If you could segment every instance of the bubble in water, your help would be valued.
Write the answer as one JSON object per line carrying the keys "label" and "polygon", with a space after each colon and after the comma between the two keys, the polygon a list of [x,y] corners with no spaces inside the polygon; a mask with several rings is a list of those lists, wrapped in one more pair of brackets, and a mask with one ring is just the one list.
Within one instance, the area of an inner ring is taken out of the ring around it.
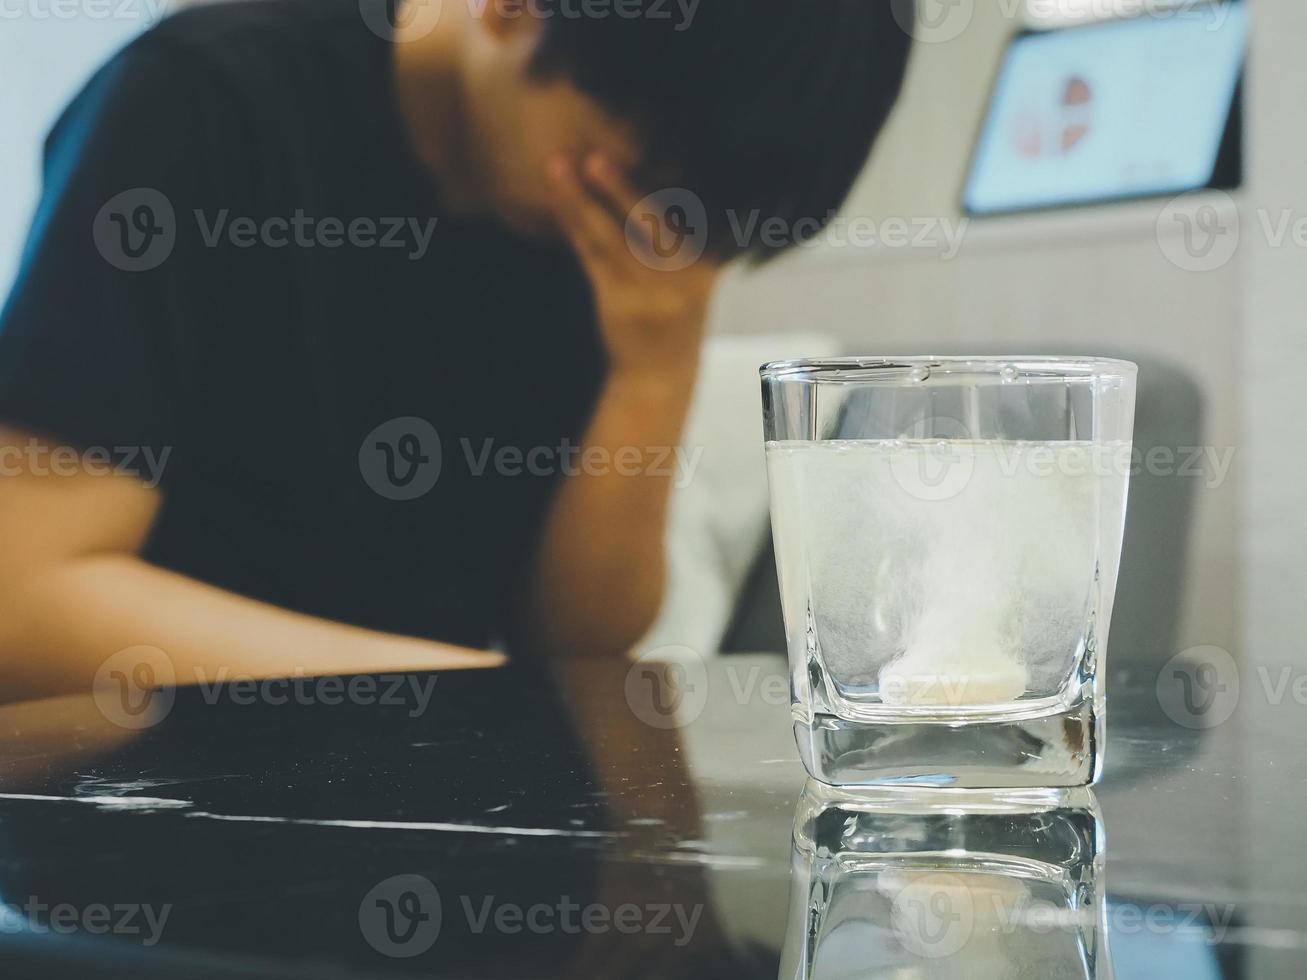
{"label": "bubble in water", "polygon": [[1005,365],[1001,368],[1000,375],[1003,382],[1009,383],[1017,381],[1019,377],[1019,371],[1012,365]]}
{"label": "bubble in water", "polygon": [[924,366],[918,366],[913,368],[910,374],[911,380],[918,383],[927,381],[931,376],[931,372],[929,368]]}

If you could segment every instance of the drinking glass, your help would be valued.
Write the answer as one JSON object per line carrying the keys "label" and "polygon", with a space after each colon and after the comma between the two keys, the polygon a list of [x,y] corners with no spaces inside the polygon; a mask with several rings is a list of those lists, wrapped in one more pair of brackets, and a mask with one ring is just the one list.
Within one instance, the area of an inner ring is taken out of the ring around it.
{"label": "drinking glass", "polygon": [[810,775],[830,785],[917,784],[960,788],[1067,787],[1093,784],[1101,772],[1105,699],[1102,670],[1121,551],[1132,449],[1136,366],[1107,358],[1015,357],[848,358],[778,362],[761,369],[772,521],[791,670],[793,719],[800,752]]}

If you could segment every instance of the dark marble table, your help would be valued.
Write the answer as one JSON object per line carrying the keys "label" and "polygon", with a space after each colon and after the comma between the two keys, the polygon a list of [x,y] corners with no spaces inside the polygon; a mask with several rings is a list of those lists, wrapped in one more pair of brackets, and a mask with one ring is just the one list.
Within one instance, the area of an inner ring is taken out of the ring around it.
{"label": "dark marble table", "polygon": [[790,737],[782,658],[730,655],[689,676],[676,714],[657,675],[616,662],[443,674],[276,688],[183,688],[134,715],[85,696],[0,708],[0,976],[777,978],[1114,977],[1124,980],[1304,977],[1307,973],[1307,849],[1301,842],[1307,770],[1293,732],[1304,708],[1249,699],[1223,724],[1189,728],[1159,704],[1156,672],[1120,670],[1111,678],[1107,777],[1093,794],[1052,804],[1035,797],[960,800],[883,793],[874,805],[827,800],[806,782]]}

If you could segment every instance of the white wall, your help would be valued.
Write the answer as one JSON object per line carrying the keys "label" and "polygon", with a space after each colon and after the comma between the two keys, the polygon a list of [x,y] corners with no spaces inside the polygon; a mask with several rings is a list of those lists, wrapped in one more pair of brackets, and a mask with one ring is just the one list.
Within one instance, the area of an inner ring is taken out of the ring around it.
{"label": "white wall", "polygon": [[1254,157],[1244,212],[1244,238],[1248,251],[1248,284],[1245,303],[1241,384],[1246,491],[1238,530],[1243,547],[1242,603],[1246,614],[1239,654],[1247,665],[1242,698],[1262,700],[1251,711],[1246,797],[1250,840],[1256,842],[1248,873],[1267,903],[1257,922],[1270,946],[1251,950],[1248,976],[1280,980],[1301,977],[1307,904],[1302,895],[1301,871],[1306,855],[1300,810],[1290,802],[1301,786],[1302,768],[1293,777],[1268,764],[1263,746],[1278,745],[1289,759],[1302,754],[1307,708],[1287,697],[1279,706],[1268,705],[1254,671],[1265,667],[1273,677],[1288,666],[1299,676],[1307,669],[1307,510],[1302,499],[1307,482],[1307,455],[1302,452],[1301,394],[1307,374],[1307,249],[1291,243],[1275,248],[1259,230],[1262,210],[1277,220],[1286,210],[1297,221],[1307,220],[1307,133],[1302,124],[1307,97],[1307,6],[1294,0],[1263,0],[1258,6],[1250,84]]}
{"label": "white wall", "polygon": [[[726,288],[715,329],[728,333],[815,331],[838,333],[851,353],[876,354],[984,352],[1006,347],[1015,353],[1102,353],[1156,360],[1194,381],[1204,398],[1202,443],[1236,451],[1232,477],[1215,489],[1194,486],[1194,531],[1183,593],[1187,597],[1175,650],[1202,643],[1231,647],[1238,628],[1235,585],[1242,385],[1239,378],[1245,310],[1242,252],[1219,270],[1190,272],[1175,264],[1174,222],[1160,221],[1166,201],[970,222],[956,257],[948,258],[945,249],[877,246],[815,249],[785,260],[760,273],[733,275]],[[1022,24],[1004,13],[1012,4],[977,4],[967,29],[949,42],[918,45],[903,101],[847,211],[874,221],[960,222],[960,188],[987,98],[1007,37]]]}

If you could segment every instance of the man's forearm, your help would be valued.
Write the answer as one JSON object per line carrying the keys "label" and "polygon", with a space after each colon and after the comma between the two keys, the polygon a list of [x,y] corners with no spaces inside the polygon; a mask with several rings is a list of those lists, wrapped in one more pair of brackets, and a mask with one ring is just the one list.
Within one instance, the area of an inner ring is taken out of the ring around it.
{"label": "man's forearm", "polygon": [[[517,642],[562,654],[620,655],[643,636],[661,606],[665,575],[664,534],[675,466],[665,465],[679,444],[690,405],[711,299],[722,268],[714,259],[669,263],[656,246],[655,236],[632,218],[648,191],[637,189],[610,156],[595,152],[577,160],[561,154],[550,160],[545,173],[554,191],[555,218],[589,278],[593,291],[597,326],[607,350],[610,374],[583,443],[583,473],[567,477],[557,496],[543,533],[528,589]],[[586,453],[605,462],[603,471],[585,466]]]}
{"label": "man's forearm", "polygon": [[239,678],[291,677],[300,672],[311,675],[442,669],[496,665],[503,657],[370,631],[295,613],[226,592],[150,565],[133,555],[92,555],[69,558],[35,569],[22,583],[10,582],[0,600],[0,701],[91,691],[99,666],[118,651],[141,646],[155,647],[165,655],[179,685]]}
{"label": "man's forearm", "polygon": [[[665,577],[664,539],[670,495],[680,462],[677,450],[691,403],[697,366],[692,360],[675,373],[646,376],[616,373],[609,377],[583,441],[580,471],[564,478],[542,535],[528,590],[523,643],[560,654],[605,655],[624,653],[651,625],[661,604]],[[587,465],[586,458],[602,462]]]}

